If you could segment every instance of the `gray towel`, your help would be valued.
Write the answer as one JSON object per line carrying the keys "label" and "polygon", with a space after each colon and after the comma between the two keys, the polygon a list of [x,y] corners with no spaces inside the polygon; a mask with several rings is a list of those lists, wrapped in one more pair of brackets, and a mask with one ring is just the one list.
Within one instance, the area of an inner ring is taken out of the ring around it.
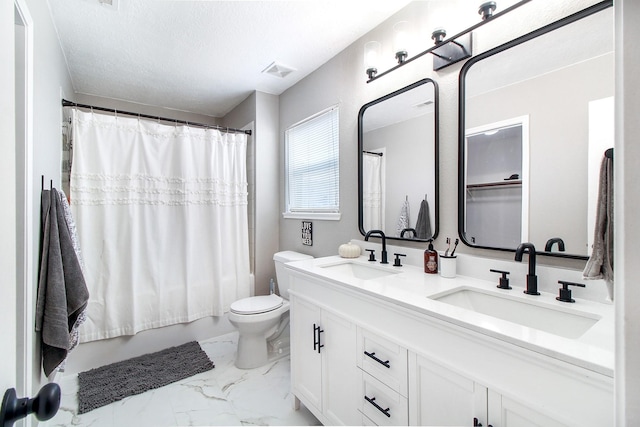
{"label": "gray towel", "polygon": [[614,259],[614,249],[613,198],[613,160],[605,156],[602,161],[600,171],[598,197],[594,235],[594,242],[591,255],[582,274],[584,279],[605,279],[609,294],[609,298],[613,301],[613,289],[614,275],[613,271]]}
{"label": "gray towel", "polygon": [[[58,190],[58,194],[61,208],[63,212],[67,228],[69,233],[73,248],[78,260],[81,270],[84,275],[85,268],[79,244],[79,240],[75,223],[66,195],[63,190]],[[79,327],[86,319],[86,310],[81,310],[74,325],[70,331],[70,341],[68,351],[72,351],[79,343]]]}
{"label": "gray towel", "polygon": [[420,239],[430,239],[432,236],[430,221],[429,206],[426,199],[421,202],[421,203],[415,228],[416,232],[416,237]]}
{"label": "gray towel", "polygon": [[36,308],[36,331],[41,332],[42,361],[45,375],[49,376],[66,358],[70,341],[70,332],[87,304],[89,295],[78,259],[73,247],[61,204],[57,191],[53,189],[42,191],[42,249]]}

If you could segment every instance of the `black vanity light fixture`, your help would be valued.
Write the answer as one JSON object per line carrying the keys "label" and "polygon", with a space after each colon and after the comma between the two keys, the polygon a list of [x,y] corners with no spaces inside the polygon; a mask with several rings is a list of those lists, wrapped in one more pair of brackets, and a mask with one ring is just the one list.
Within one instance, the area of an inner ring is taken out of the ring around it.
{"label": "black vanity light fixture", "polygon": [[433,55],[433,69],[436,71],[472,56],[472,31],[485,24],[527,3],[532,0],[522,0],[494,15],[497,5],[496,1],[486,1],[481,4],[478,11],[482,18],[480,22],[451,37],[446,38],[446,31],[442,28],[437,28],[431,33],[435,45],[409,58],[407,44],[410,40],[409,23],[405,21],[400,22],[394,25],[394,49],[397,65],[379,74],[377,67],[382,47],[380,42],[372,41],[365,44],[365,69],[368,77],[367,84],[429,53]]}

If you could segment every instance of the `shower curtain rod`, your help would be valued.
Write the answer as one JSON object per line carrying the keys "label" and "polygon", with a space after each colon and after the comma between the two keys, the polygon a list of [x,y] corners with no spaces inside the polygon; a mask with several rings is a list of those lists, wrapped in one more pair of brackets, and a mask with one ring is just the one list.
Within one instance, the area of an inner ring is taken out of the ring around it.
{"label": "shower curtain rod", "polygon": [[151,119],[162,121],[171,122],[193,126],[216,129],[223,132],[240,133],[244,133],[248,135],[252,135],[252,131],[225,127],[224,126],[203,124],[181,120],[174,119],[131,112],[95,106],[84,104],[80,104],[63,99],[62,100],[62,107],[72,107],[89,109],[114,113],[119,114]]}

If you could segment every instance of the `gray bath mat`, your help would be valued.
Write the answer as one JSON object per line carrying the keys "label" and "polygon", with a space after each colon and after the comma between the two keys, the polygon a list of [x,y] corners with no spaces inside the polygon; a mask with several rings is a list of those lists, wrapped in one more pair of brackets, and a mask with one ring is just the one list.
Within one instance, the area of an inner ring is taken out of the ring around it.
{"label": "gray bath mat", "polygon": [[119,362],[78,374],[79,388],[78,392],[79,408],[78,413],[82,414],[97,408],[133,395],[139,394],[212,369],[214,365],[197,342],[193,341],[180,346],[170,348],[154,353]]}

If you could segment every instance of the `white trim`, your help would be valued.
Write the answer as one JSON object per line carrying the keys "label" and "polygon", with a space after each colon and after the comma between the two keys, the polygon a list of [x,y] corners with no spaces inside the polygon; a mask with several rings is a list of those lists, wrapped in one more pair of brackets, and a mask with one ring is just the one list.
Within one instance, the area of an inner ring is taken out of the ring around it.
{"label": "white trim", "polygon": [[335,104],[316,113],[291,125],[286,128],[285,133],[291,129],[306,122],[316,118],[335,109],[339,109],[340,104]]}
{"label": "white trim", "polygon": [[[22,348],[22,354],[17,354],[16,362],[18,387],[25,395],[31,395],[34,385],[33,368],[30,363],[34,358],[34,316],[33,309],[34,293],[33,238],[35,225],[33,215],[33,97],[34,73],[33,69],[34,39],[33,21],[25,0],[14,0],[14,7],[21,20],[25,30],[24,59],[25,63],[24,136],[24,158],[15,160],[23,162],[24,176],[16,177],[16,183],[21,184],[24,195],[24,217],[15,219],[24,223],[24,233],[22,237],[24,245],[22,253],[18,254],[18,261],[22,256],[23,283],[15,283],[18,287],[22,286],[22,290],[17,289],[18,303],[23,305],[17,308],[21,314],[17,326],[16,336],[19,344]],[[27,417],[24,422],[26,427],[32,426],[32,417]]]}
{"label": "white trim", "polygon": [[283,212],[282,215],[284,219],[304,219],[321,220],[336,221],[341,219],[341,213],[337,212],[326,213],[318,212],[302,212],[298,213],[294,212]]}

